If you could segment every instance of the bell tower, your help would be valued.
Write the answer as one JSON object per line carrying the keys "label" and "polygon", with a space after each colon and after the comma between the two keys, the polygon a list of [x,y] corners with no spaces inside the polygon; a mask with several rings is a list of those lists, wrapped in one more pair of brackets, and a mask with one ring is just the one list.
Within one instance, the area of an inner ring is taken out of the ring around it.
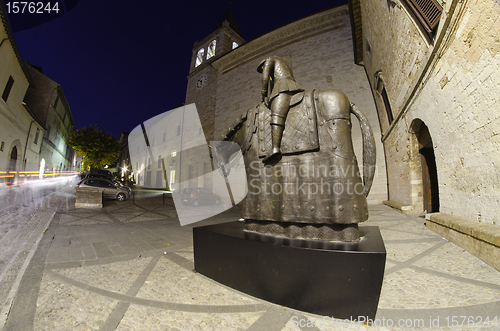
{"label": "bell tower", "polygon": [[192,56],[188,78],[188,83],[186,95],[186,104],[195,103],[207,141],[213,140],[215,115],[218,71],[210,64],[215,60],[220,58],[245,42],[242,36],[238,25],[230,8],[228,8],[211,33],[201,41],[195,43],[192,50]]}

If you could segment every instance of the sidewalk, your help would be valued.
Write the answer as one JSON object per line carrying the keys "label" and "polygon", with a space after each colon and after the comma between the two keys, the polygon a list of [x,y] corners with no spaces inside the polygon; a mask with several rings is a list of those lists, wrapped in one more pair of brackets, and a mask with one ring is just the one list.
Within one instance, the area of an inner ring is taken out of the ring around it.
{"label": "sidewalk", "polygon": [[[104,208],[96,210],[74,208],[74,190],[67,188],[57,205],[54,216],[24,272],[7,319],[4,330],[333,330],[344,329],[340,321],[326,318],[278,306],[246,295],[221,285],[193,271],[192,225],[180,227],[172,200],[152,191],[146,199],[137,199],[123,202],[105,201]],[[424,220],[401,214],[384,205],[370,206],[370,220],[364,224],[379,226],[387,249],[386,271],[375,326],[343,324],[347,330],[387,330],[402,325],[431,328],[500,330],[500,273],[458,247],[448,242],[424,227]],[[194,224],[198,226],[238,220],[239,210],[234,208],[211,219]],[[490,325],[483,324],[487,317]]]}

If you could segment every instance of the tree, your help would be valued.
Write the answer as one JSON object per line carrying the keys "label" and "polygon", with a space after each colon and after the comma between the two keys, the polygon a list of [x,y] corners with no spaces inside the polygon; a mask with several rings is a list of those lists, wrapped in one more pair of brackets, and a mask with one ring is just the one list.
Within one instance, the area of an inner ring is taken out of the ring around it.
{"label": "tree", "polygon": [[89,170],[93,168],[100,169],[106,165],[111,165],[116,163],[118,158],[118,154],[120,150],[120,146],[118,140],[106,132],[101,130],[96,126],[92,126],[83,128],[71,133],[70,132],[69,143],[77,153],[77,154],[82,156],[82,169]]}

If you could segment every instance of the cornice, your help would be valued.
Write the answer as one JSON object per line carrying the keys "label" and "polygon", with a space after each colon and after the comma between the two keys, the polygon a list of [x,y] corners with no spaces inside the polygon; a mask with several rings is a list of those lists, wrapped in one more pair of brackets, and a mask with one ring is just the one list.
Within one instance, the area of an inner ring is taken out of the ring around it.
{"label": "cornice", "polygon": [[266,34],[240,46],[228,54],[212,62],[211,65],[222,72],[226,72],[235,68],[275,48],[281,47],[310,37],[340,28],[345,27],[349,21],[349,13],[347,5],[342,5],[307,17],[294,22],[274,30]]}

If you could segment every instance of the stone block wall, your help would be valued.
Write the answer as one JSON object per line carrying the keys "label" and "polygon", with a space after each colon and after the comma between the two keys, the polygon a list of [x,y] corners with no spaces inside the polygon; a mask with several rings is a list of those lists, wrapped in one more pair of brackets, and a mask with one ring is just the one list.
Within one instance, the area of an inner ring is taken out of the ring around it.
{"label": "stone block wall", "polygon": [[429,76],[428,81],[412,107],[414,117],[425,118],[435,142],[436,159],[439,173],[441,212],[491,224],[500,224],[498,209],[500,205],[500,100],[500,36],[500,7],[497,1],[485,0],[468,1],[463,8],[457,30],[450,35],[450,40]]}
{"label": "stone block wall", "polygon": [[422,179],[420,173],[420,163],[412,125],[417,118],[428,127],[432,140],[436,159],[441,212],[491,224],[498,224],[500,220],[497,211],[500,204],[500,135],[500,94],[500,36],[500,8],[497,1],[487,0],[455,1],[449,0],[443,3],[444,11],[434,40],[431,44],[425,39],[404,7],[397,2],[383,2],[372,0],[361,1],[364,37],[369,41],[370,48],[364,45],[364,64],[373,89],[375,72],[382,70],[388,95],[394,114],[395,121],[389,126],[381,100],[374,90],[380,118],[388,168],[389,198],[400,202],[413,204],[417,211],[422,211]]}

